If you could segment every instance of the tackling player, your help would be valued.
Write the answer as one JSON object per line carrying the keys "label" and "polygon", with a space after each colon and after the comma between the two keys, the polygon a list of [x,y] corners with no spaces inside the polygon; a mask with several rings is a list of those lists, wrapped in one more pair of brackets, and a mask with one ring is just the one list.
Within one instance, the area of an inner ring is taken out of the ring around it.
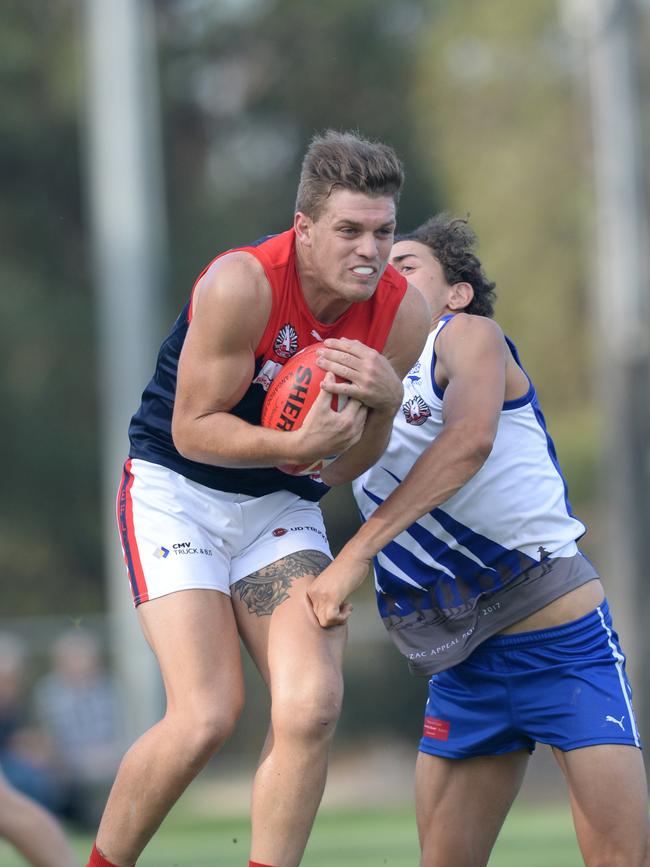
{"label": "tackling player", "polygon": [[492,319],[494,290],[473,250],[475,237],[464,221],[439,215],[396,243],[391,254],[392,264],[424,293],[432,308],[431,332],[422,355],[404,380],[405,392],[388,449],[376,465],[354,482],[354,494],[366,522],[307,592],[322,626],[342,625],[352,610],[345,600],[364,580],[373,557],[379,610],[387,629],[415,673],[431,677],[416,773],[417,816],[423,867],[480,867],[487,863],[497,835],[522,782],[528,759],[537,742],[549,744],[567,780],[578,841],[587,865],[644,866],[648,828],[646,778],[623,655],[596,570],[576,546],[586,527],[571,512],[566,489],[533,385],[522,366],[514,346]]}

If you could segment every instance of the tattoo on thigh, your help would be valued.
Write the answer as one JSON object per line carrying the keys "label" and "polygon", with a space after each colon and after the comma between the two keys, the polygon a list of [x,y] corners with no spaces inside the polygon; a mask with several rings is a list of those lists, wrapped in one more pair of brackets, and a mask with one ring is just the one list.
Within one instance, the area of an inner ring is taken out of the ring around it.
{"label": "tattoo on thigh", "polygon": [[255,613],[258,617],[272,614],[276,607],[289,597],[289,590],[293,581],[306,575],[319,575],[331,562],[330,557],[319,551],[301,551],[283,558],[257,571],[234,583],[232,589],[246,605],[250,613]]}

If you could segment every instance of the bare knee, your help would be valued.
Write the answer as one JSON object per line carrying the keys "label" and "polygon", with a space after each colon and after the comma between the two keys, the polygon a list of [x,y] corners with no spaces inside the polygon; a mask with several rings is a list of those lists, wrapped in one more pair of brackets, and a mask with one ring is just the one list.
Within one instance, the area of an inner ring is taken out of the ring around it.
{"label": "bare knee", "polygon": [[203,764],[220,749],[233,732],[243,708],[243,699],[222,705],[208,701],[183,708],[182,706],[167,714],[167,719],[174,724],[178,731],[181,749],[192,763]]}
{"label": "bare knee", "polygon": [[329,740],[333,735],[340,714],[342,702],[342,685],[336,684],[325,688],[317,684],[296,686],[290,692],[283,692],[273,697],[272,720],[275,736],[285,735],[295,740],[305,740],[310,741]]}

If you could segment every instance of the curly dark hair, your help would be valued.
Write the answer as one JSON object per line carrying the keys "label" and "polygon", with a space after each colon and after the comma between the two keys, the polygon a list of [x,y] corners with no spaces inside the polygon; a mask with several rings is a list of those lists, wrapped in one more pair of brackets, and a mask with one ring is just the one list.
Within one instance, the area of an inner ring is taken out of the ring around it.
{"label": "curly dark hair", "polygon": [[491,318],[494,314],[494,303],[496,299],[495,282],[489,281],[484,272],[482,264],[473,250],[477,243],[476,235],[468,224],[468,218],[459,218],[447,213],[441,213],[432,217],[410,233],[399,235],[395,240],[413,240],[428,246],[442,266],[446,281],[450,284],[461,282],[468,282],[474,290],[474,297],[464,312]]}

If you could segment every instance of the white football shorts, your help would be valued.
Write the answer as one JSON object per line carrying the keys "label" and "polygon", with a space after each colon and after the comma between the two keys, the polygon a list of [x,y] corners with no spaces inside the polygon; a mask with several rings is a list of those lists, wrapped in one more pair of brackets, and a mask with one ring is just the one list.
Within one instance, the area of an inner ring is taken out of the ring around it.
{"label": "white football shorts", "polygon": [[117,500],[117,517],[123,552],[135,605],[174,592],[187,589],[213,589],[229,595],[232,584],[265,566],[293,553],[304,550],[319,550],[331,558],[320,506],[287,491],[280,491],[259,497],[213,490],[162,466],[138,459],[130,459],[125,463]]}

